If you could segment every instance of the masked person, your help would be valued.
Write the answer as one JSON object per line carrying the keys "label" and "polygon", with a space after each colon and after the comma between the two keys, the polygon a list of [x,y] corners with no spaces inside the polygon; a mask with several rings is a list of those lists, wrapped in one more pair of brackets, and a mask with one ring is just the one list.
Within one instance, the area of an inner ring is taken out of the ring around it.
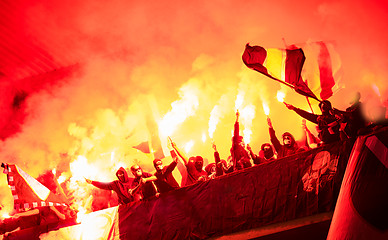
{"label": "masked person", "polygon": [[248,144],[247,147],[248,149],[255,165],[261,164],[264,163],[269,162],[276,159],[275,156],[272,146],[268,143],[265,143],[261,145],[261,149],[258,155],[254,154],[250,146]]}
{"label": "masked person", "polygon": [[317,124],[318,138],[324,143],[330,143],[335,142],[340,140],[340,127],[339,120],[333,112],[332,105],[328,100],[325,100],[321,102],[320,101],[319,106],[322,113],[321,115],[314,114],[295,107],[289,104],[284,103],[288,109],[295,111],[299,115],[309,121]]}
{"label": "masked person", "polygon": [[185,166],[187,170],[187,179],[185,185],[184,183],[185,186],[193,184],[197,182],[197,181],[201,181],[207,179],[207,172],[203,170],[203,158],[200,156],[194,156],[190,157],[187,161],[187,159],[184,155],[179,149],[174,142],[171,141],[171,145],[176,152],[183,161]]}
{"label": "masked person", "polygon": [[276,136],[275,132],[272,126],[272,123],[269,117],[267,117],[267,121],[269,128],[270,139],[272,144],[274,147],[277,153],[278,158],[280,158],[294,154],[298,152],[299,148],[293,136],[293,135],[288,132],[283,133],[282,137],[282,141],[283,143],[282,145]]}
{"label": "masked person", "polygon": [[130,195],[132,195],[135,201],[138,201],[143,199],[147,199],[156,195],[156,189],[152,181],[154,181],[157,179],[153,174],[146,172],[143,171],[139,165],[134,165],[131,167],[131,171],[134,177],[135,177],[133,181],[132,180],[131,188],[129,191]]}
{"label": "masked person", "polygon": [[87,183],[91,184],[96,187],[101,189],[114,191],[117,194],[118,198],[118,203],[121,204],[126,204],[134,200],[133,195],[132,197],[129,193],[130,188],[131,190],[131,182],[126,171],[123,167],[121,167],[117,170],[116,175],[118,179],[111,182],[107,182],[105,183],[103,182],[93,181],[89,179],[85,179]]}
{"label": "masked person", "polygon": [[214,155],[216,167],[215,172],[215,176],[221,176],[225,174],[229,173],[233,171],[233,167],[232,166],[228,166],[227,162],[225,160],[221,159],[215,143],[212,143],[212,147],[214,150]]}
{"label": "masked person", "polygon": [[154,182],[159,192],[159,193],[163,193],[179,188],[179,185],[172,174],[173,171],[177,165],[177,163],[178,159],[177,156],[173,157],[173,161],[167,166],[163,166],[162,160],[158,159],[154,159],[153,163],[156,171],[154,175],[157,179]]}
{"label": "masked person", "polygon": [[349,139],[347,138],[355,139],[359,134],[359,132],[366,128],[368,124],[368,122],[363,113],[363,105],[360,101],[361,96],[359,92],[357,92],[355,98],[350,102],[351,106],[346,109],[346,111],[342,111],[337,109],[333,109],[333,113],[341,119],[340,123],[341,129],[341,139]]}
{"label": "masked person", "polygon": [[234,170],[239,170],[245,168],[251,167],[252,165],[250,156],[248,152],[245,148],[245,144],[243,140],[243,137],[239,135],[239,113],[237,110],[236,115],[236,120],[234,126],[234,134],[232,138],[232,146],[230,150],[233,162]]}

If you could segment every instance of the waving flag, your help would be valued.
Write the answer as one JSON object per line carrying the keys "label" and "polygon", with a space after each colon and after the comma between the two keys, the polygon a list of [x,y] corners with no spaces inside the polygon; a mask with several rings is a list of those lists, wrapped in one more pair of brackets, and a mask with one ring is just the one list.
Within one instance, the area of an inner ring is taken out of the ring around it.
{"label": "waving flag", "polygon": [[3,172],[7,175],[8,184],[12,192],[14,200],[14,208],[18,211],[22,211],[27,209],[48,206],[64,206],[68,204],[67,199],[64,195],[60,194],[55,194],[42,184],[34,178],[29,175],[21,169],[15,165],[9,165],[3,163],[1,167],[5,167]]}
{"label": "waving flag", "polygon": [[302,48],[306,57],[305,63],[301,73],[302,78],[305,80],[308,86],[314,94],[319,95],[322,100],[325,100],[329,98],[333,95],[333,91],[338,87],[338,83],[341,77],[341,63],[340,58],[338,54],[335,50],[333,44],[320,41],[316,42],[310,42],[303,44],[298,44],[297,46]]}
{"label": "waving flag", "polygon": [[313,92],[311,91],[301,77],[301,73],[305,59],[304,53],[301,48],[288,49],[264,48],[260,46],[250,46],[248,43],[242,56],[242,60],[246,66],[263,74],[292,88],[298,93],[311,98],[317,99]]}

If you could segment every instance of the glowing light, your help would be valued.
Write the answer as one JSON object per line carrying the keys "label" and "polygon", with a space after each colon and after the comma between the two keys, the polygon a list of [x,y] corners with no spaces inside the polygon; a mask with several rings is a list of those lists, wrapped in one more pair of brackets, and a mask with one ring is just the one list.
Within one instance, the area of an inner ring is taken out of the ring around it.
{"label": "glowing light", "polygon": [[3,213],[2,216],[3,219],[10,218],[11,216],[10,217],[9,213]]}
{"label": "glowing light", "polygon": [[265,115],[267,115],[268,116],[270,112],[270,111],[269,107],[267,103],[263,102],[263,108]]}
{"label": "glowing light", "polygon": [[278,90],[280,91],[277,91],[277,100],[280,102],[284,102],[284,99],[286,94],[282,91]]}
{"label": "glowing light", "polygon": [[77,159],[70,163],[70,168],[72,175],[72,179],[75,180],[83,180],[85,176],[87,178],[95,177],[99,175],[99,171],[96,167],[91,164],[88,164],[88,161],[86,157],[80,155]]}
{"label": "glowing light", "polygon": [[372,88],[376,94],[377,96],[381,97],[381,94],[379,89],[377,85],[376,84],[372,84]]}
{"label": "glowing light", "polygon": [[58,178],[57,180],[59,184],[60,184],[66,181],[66,179],[68,179],[68,177],[66,177],[66,176],[63,172]]}
{"label": "glowing light", "polygon": [[55,167],[52,171],[52,172],[55,177],[56,173],[56,169]]}
{"label": "glowing light", "polygon": [[202,138],[203,143],[205,143],[207,138],[206,137],[206,133],[203,133]]}
{"label": "glowing light", "polygon": [[217,125],[220,119],[220,112],[219,107],[217,104],[212,110],[210,114],[209,123],[208,122],[209,127],[208,131],[210,139],[211,138],[213,138],[213,135],[215,131]]}
{"label": "glowing light", "polygon": [[249,144],[251,140],[252,131],[249,129],[245,129],[243,130],[244,142],[247,144]]}
{"label": "glowing light", "polygon": [[85,220],[86,215],[86,211],[87,212],[85,208],[83,207],[79,207],[78,209],[76,222],[79,223],[81,223],[84,218]]}
{"label": "glowing light", "polygon": [[254,119],[255,115],[255,106],[253,105],[248,105],[242,109],[240,114],[241,122],[244,128],[243,133],[244,142],[246,143],[250,143],[252,131],[251,132],[252,124],[252,120]]}
{"label": "glowing light", "polygon": [[192,148],[194,145],[194,141],[193,140],[189,141],[188,143],[186,143],[184,148],[185,148],[186,153],[189,153]]}
{"label": "glowing light", "polygon": [[162,119],[158,124],[160,133],[164,137],[171,136],[175,131],[178,126],[185,121],[188,117],[193,115],[198,107],[199,101],[196,93],[196,89],[190,88],[190,86],[185,86],[181,88],[179,94],[181,99],[176,101],[171,104],[172,108],[169,112],[164,115]]}
{"label": "glowing light", "polygon": [[235,105],[235,110],[236,112],[239,108],[240,109],[241,106],[244,100],[244,95],[243,93],[239,93],[236,98]]}

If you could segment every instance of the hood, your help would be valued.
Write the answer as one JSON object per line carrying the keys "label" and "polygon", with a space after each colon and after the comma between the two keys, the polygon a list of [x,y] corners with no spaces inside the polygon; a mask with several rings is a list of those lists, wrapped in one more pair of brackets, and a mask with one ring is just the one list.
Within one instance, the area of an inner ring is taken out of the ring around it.
{"label": "hood", "polygon": [[[283,132],[282,139],[283,141],[284,136],[289,136],[291,138],[291,142],[290,147],[294,147],[294,146],[296,143],[295,139],[291,133],[287,132],[285,132],[284,134]],[[283,142],[282,143],[283,145]]]}
{"label": "hood", "polygon": [[[121,167],[117,170],[116,175],[120,182],[127,183],[129,180],[129,178],[126,170],[122,167]],[[119,173],[122,172],[124,174],[123,179],[123,180],[118,177],[118,173]]]}

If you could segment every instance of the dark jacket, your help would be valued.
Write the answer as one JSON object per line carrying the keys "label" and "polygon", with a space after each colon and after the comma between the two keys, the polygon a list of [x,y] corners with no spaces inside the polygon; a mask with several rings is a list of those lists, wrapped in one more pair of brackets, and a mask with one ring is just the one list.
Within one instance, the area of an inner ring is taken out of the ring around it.
{"label": "dark jacket", "polygon": [[177,162],[173,161],[170,165],[164,167],[161,171],[154,174],[157,178],[154,182],[159,192],[162,193],[170,191],[179,188],[179,185],[175,179],[172,174],[172,172],[175,168],[177,166]]}
{"label": "dark jacket", "polygon": [[196,168],[193,160],[189,160],[189,162],[185,165],[187,170],[187,180],[185,185],[187,186],[195,183],[202,177],[206,178],[207,176],[207,172],[203,170],[199,171]]}
{"label": "dark jacket", "polygon": [[269,128],[270,139],[272,144],[274,147],[278,155],[278,158],[280,158],[297,153],[299,149],[299,148],[292,134],[288,133],[282,134],[285,135],[285,134],[291,137],[291,142],[290,146],[282,145],[276,136],[275,132],[273,128]]}
{"label": "dark jacket", "polygon": [[[154,175],[151,175],[153,174],[147,172],[143,172],[142,176],[134,179],[131,185],[132,190],[133,189],[138,188],[131,194],[133,195],[135,200],[146,199],[151,198],[149,197],[155,196],[156,192],[156,190],[152,182],[148,182],[142,183],[140,182],[141,178],[148,178]],[[139,185],[140,183],[140,187]]]}
{"label": "dark jacket", "polygon": [[232,140],[232,146],[230,150],[233,162],[233,166],[235,170],[243,169],[244,168],[251,167],[252,165],[250,161],[250,156],[247,150],[242,146],[240,144],[242,140],[242,136],[239,135],[239,123],[237,120],[234,125],[234,134]]}
{"label": "dark jacket", "polygon": [[116,180],[112,182],[103,183],[105,182],[92,181],[92,183],[95,187],[106,190],[110,190],[114,191],[117,195],[119,204],[125,204],[130,202],[133,201],[133,197],[129,195],[128,191],[131,187],[131,182],[126,171],[123,167],[120,167],[118,171],[116,172],[116,176],[117,176],[119,172],[123,172],[124,176],[124,180],[123,181],[119,180]]}
{"label": "dark jacket", "polygon": [[325,143],[329,143],[337,141],[341,140],[340,139],[340,125],[337,118],[336,119],[335,115],[329,114],[325,114],[319,115],[311,113],[308,112],[301,109],[295,108],[294,111],[299,115],[307,120],[308,120],[318,125],[317,127],[319,139]]}

